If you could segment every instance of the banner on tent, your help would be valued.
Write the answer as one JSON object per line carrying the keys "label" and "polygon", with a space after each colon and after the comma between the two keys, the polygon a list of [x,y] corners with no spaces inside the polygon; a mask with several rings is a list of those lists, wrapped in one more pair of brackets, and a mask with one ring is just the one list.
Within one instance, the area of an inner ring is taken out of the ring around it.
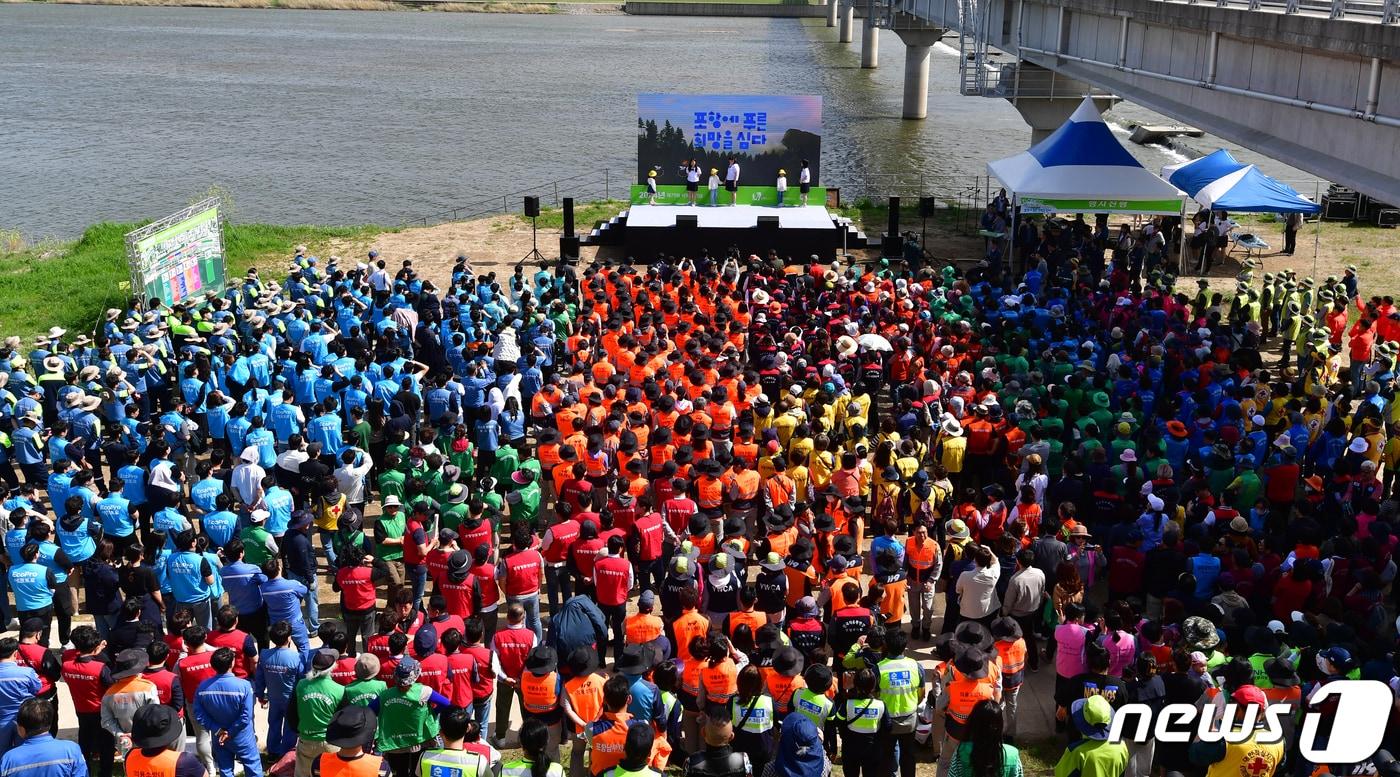
{"label": "banner on tent", "polygon": [[1180,214],[1182,206],[1181,201],[1176,199],[1154,200],[1094,199],[1071,199],[1020,197],[1018,203],[1023,213],[1046,214],[1076,212],[1107,213],[1118,212],[1151,214]]}

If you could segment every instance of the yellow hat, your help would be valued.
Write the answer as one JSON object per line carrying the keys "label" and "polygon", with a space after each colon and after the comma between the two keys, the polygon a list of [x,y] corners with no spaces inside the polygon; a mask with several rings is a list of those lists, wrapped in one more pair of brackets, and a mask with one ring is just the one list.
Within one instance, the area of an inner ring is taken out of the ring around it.
{"label": "yellow hat", "polygon": [[710,174],[717,174],[718,171],[717,168],[711,168]]}
{"label": "yellow hat", "polygon": [[778,174],[781,175],[786,175],[786,171],[783,169],[779,169]]}
{"label": "yellow hat", "polygon": [[653,170],[648,173],[648,178],[652,178],[656,177],[656,172]]}

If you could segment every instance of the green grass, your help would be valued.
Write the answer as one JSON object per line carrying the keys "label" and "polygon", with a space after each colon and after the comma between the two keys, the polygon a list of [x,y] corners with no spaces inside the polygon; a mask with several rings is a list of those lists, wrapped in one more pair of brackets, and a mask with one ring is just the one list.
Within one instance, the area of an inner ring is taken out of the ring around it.
{"label": "green grass", "polygon": [[[629,203],[619,200],[601,200],[575,205],[575,224],[576,232],[585,233],[592,228],[595,222],[611,218],[627,208]],[[562,229],[563,223],[562,209],[542,207],[536,225],[541,229]],[[527,217],[519,216],[526,224],[530,223]]]}
{"label": "green grass", "polygon": [[[90,226],[79,239],[71,243],[25,247],[16,242],[0,246],[0,335],[17,335],[28,339],[57,324],[74,332],[91,331],[106,307],[121,307],[130,294],[124,235],[139,225],[106,222]],[[228,278],[234,278],[256,265],[265,278],[281,277],[296,245],[303,242],[315,251],[332,239],[367,239],[386,230],[379,227],[335,227],[248,225],[236,224],[227,226],[224,232]]]}
{"label": "green grass", "polygon": [[1041,740],[1026,742],[1018,742],[1024,774],[1028,777],[1037,777],[1053,775],[1055,765],[1065,748],[1063,742],[1056,738],[1046,738]]}

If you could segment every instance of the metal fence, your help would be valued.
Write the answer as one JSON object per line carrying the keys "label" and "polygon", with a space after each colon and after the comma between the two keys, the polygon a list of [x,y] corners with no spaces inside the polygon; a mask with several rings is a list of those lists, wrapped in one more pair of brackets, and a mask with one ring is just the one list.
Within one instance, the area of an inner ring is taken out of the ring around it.
{"label": "metal fence", "polygon": [[1400,20],[1400,3],[1395,0],[1159,0],[1157,1],[1191,5],[1212,5],[1220,7],[1291,14],[1301,14],[1323,16],[1333,19],[1364,20],[1378,21],[1384,24],[1393,24]]}
{"label": "metal fence", "polygon": [[578,203],[600,200],[629,199],[633,173],[602,171],[592,171],[543,183],[511,192],[482,197],[434,214],[406,219],[400,226],[426,226],[452,221],[465,220],[493,214],[523,212],[523,201],[526,196],[539,196],[541,205],[559,207],[564,197],[572,197]]}

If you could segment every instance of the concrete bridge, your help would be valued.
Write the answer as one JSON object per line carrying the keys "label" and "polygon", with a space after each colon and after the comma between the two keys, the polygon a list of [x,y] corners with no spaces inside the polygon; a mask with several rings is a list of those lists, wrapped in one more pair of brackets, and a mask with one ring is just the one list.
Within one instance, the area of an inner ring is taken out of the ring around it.
{"label": "concrete bridge", "polygon": [[865,11],[862,66],[878,66],[878,27],[890,27],[905,44],[904,117],[919,119],[926,115],[929,47],[947,32],[959,32],[963,56],[962,93],[1012,100],[1039,140],[1059,126],[1088,93],[1104,108],[1115,99],[1126,99],[1387,202],[1400,203],[1400,23],[1400,0],[1213,0],[1204,3],[1167,0],[887,0],[883,7],[872,0],[832,1],[827,24],[839,27],[842,41],[853,40],[855,6]]}

